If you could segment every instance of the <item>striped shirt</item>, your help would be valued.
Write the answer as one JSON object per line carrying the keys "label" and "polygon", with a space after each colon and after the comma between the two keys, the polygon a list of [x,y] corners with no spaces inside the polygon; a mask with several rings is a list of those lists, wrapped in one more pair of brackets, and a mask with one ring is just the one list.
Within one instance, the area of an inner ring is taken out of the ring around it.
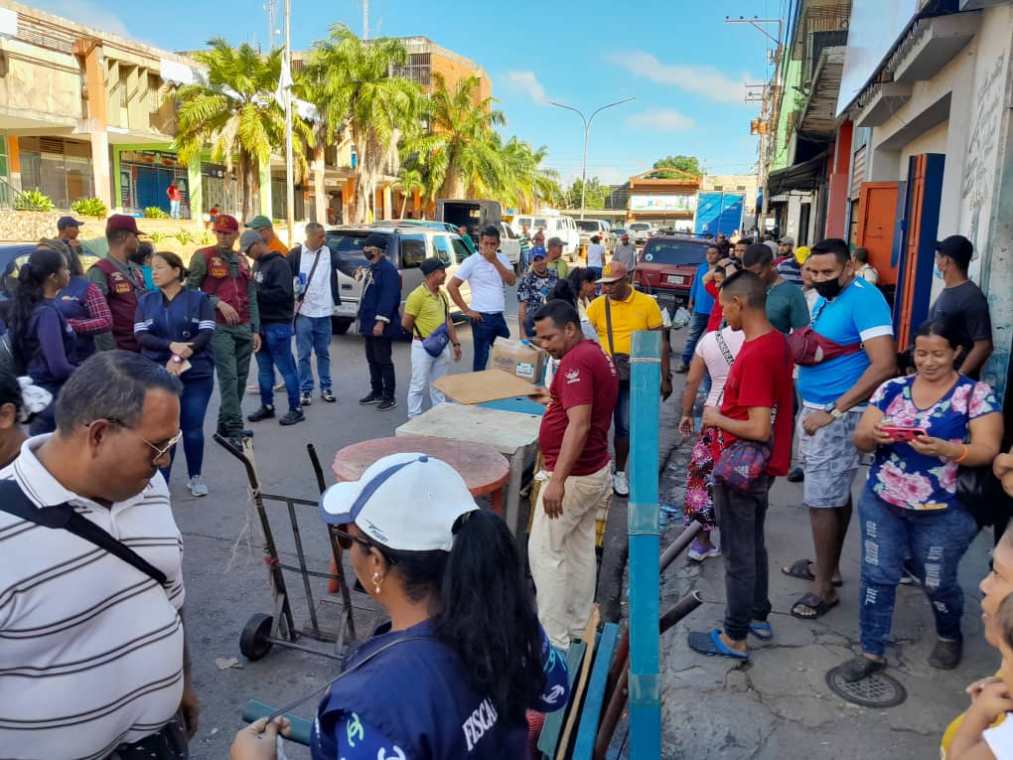
{"label": "striped shirt", "polygon": [[13,480],[39,509],[65,503],[130,547],[167,576],[166,588],[129,564],[65,530],[44,528],[0,511],[0,691],[0,757],[21,760],[96,760],[107,757],[121,742],[135,742],[158,731],[178,712],[183,688],[183,626],[178,610],[183,606],[182,541],[171,511],[167,486],[158,472],[139,495],[107,508],[67,490],[45,468],[33,453],[49,436],[35,436],[24,443],[17,459],[0,471],[0,478]]}

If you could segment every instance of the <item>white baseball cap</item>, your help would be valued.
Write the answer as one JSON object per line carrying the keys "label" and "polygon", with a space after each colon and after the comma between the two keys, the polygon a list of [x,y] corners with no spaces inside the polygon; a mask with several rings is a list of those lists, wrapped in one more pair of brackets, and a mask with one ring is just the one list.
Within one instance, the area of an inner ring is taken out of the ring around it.
{"label": "white baseball cap", "polygon": [[358,481],[335,484],[327,489],[321,499],[321,510],[325,522],[337,525],[353,523],[369,538],[390,549],[408,551],[452,550],[453,542],[453,527],[460,515],[479,509],[461,475],[445,462],[422,453],[400,453],[383,457],[368,467]]}

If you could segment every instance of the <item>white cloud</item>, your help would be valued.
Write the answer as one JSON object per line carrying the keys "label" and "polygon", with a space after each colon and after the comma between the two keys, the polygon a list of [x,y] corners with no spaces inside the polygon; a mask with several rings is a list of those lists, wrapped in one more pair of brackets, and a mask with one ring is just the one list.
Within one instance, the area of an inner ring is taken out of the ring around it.
{"label": "white cloud", "polygon": [[124,23],[107,8],[101,7],[90,0],[45,0],[34,4],[45,11],[100,30],[126,37],[131,36]]}
{"label": "white cloud", "polygon": [[653,108],[633,115],[627,118],[627,124],[633,127],[662,132],[668,132],[681,131],[693,128],[695,124],[694,120],[672,109]]}
{"label": "white cloud", "polygon": [[636,76],[647,79],[654,83],[672,86],[723,103],[743,103],[745,92],[744,85],[752,80],[745,74],[736,79],[711,66],[676,64],[667,64],[660,61],[653,55],[644,51],[635,50],[615,53],[608,56],[608,61],[625,69]]}
{"label": "white cloud", "polygon": [[534,72],[526,70],[516,70],[514,71],[508,71],[505,76],[507,87],[512,90],[526,95],[539,105],[549,105],[549,100],[544,89]]}

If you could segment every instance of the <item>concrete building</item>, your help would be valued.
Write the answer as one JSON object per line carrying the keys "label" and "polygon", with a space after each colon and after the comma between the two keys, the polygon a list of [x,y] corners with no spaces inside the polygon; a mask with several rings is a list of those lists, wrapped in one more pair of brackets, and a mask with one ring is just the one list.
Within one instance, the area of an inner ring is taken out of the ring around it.
{"label": "concrete building", "polygon": [[652,170],[629,178],[629,190],[627,210],[627,222],[642,221],[652,222],[658,225],[671,225],[681,230],[691,230],[698,192],[702,184],[702,177],[672,169]]}

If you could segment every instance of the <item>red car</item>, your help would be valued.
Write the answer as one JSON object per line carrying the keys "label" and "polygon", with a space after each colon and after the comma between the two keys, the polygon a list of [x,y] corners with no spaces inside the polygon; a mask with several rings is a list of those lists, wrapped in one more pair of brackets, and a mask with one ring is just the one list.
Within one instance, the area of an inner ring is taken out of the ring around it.
{"label": "red car", "polygon": [[649,238],[640,256],[635,275],[635,282],[640,290],[658,296],[660,302],[688,303],[693,281],[700,264],[704,262],[709,242],[689,237],[668,235]]}

